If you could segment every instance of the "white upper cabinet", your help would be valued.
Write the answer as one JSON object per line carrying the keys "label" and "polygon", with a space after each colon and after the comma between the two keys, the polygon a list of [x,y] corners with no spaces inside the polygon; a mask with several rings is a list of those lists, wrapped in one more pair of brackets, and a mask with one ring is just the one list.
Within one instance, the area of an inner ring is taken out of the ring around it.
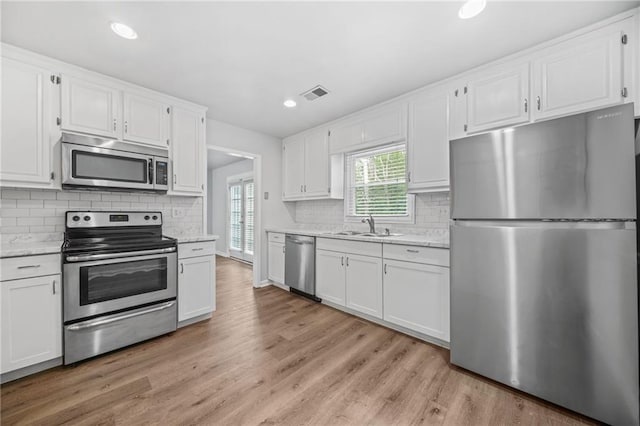
{"label": "white upper cabinet", "polygon": [[458,82],[449,92],[450,105],[449,108],[449,121],[448,125],[449,129],[449,139],[456,139],[464,137],[467,135],[467,88],[463,82]]}
{"label": "white upper cabinet", "polygon": [[295,136],[283,140],[283,198],[288,199],[302,197],[304,191],[305,165],[305,145],[304,136]]}
{"label": "white upper cabinet", "polygon": [[348,152],[390,142],[405,140],[407,131],[407,124],[406,103],[402,102],[391,105],[387,105],[364,113],[359,117],[341,123],[337,123],[331,127],[329,149],[331,154]]}
{"label": "white upper cabinet", "polygon": [[408,192],[444,191],[449,189],[449,146],[448,127],[449,95],[443,88],[419,93],[409,101],[409,125],[407,145]]}
{"label": "white upper cabinet", "polygon": [[467,86],[468,126],[467,130],[469,133],[523,123],[529,121],[529,62],[525,63],[516,66],[508,65],[502,65],[477,75],[468,80]]}
{"label": "white upper cabinet", "polygon": [[304,186],[305,197],[329,196],[330,187],[329,181],[330,175],[328,141],[328,131],[325,129],[319,129],[306,134],[304,142],[304,175],[305,179]]}
{"label": "white upper cabinet", "polygon": [[61,101],[62,129],[77,132],[86,133],[109,138],[120,139],[122,128],[122,121],[120,117],[121,91],[107,84],[103,84],[95,80],[89,81],[63,74]]}
{"label": "white upper cabinet", "polygon": [[204,152],[204,117],[202,111],[195,111],[179,107],[173,107],[172,111],[171,140],[172,166],[173,170],[172,193],[190,195],[202,195],[204,187],[204,163],[205,159]]}
{"label": "white upper cabinet", "polygon": [[59,90],[59,85],[55,84],[55,77],[50,70],[4,57],[1,71],[2,81],[1,102],[2,106],[1,129],[2,151],[0,157],[0,181],[5,185],[48,188],[52,187],[52,134],[57,116],[53,102],[55,91]]}
{"label": "white upper cabinet", "polygon": [[168,130],[169,124],[170,108],[167,103],[144,96],[124,92],[124,108],[123,139],[125,140],[159,146],[165,148],[169,146]]}
{"label": "white upper cabinet", "polygon": [[342,181],[343,175],[341,158],[330,158],[329,151],[328,129],[321,128],[283,139],[283,200],[290,201],[309,199],[342,198]]}
{"label": "white upper cabinet", "polygon": [[587,34],[552,47],[536,55],[533,64],[533,114],[535,119],[554,117],[597,108],[623,102],[623,29],[619,23]]}
{"label": "white upper cabinet", "polygon": [[339,153],[348,151],[351,147],[362,143],[363,137],[363,128],[362,123],[358,121],[359,122],[349,122],[339,123],[331,127],[330,134],[330,153]]}
{"label": "white upper cabinet", "polygon": [[363,143],[370,145],[375,145],[404,140],[407,132],[406,103],[391,106],[374,111],[364,120],[363,127]]}

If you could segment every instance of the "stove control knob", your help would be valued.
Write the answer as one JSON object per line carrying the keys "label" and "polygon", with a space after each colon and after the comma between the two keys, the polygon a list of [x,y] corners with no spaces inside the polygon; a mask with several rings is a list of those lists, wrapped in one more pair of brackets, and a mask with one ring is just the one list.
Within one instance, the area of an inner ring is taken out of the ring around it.
{"label": "stove control knob", "polygon": [[158,218],[157,214],[156,216],[155,214],[152,218],[153,220],[157,220]]}
{"label": "stove control knob", "polygon": [[87,215],[88,216],[84,216],[84,221],[90,221],[91,219],[91,217]]}
{"label": "stove control knob", "polygon": [[145,220],[149,220],[150,218],[150,216],[149,215],[145,215],[144,218]]}
{"label": "stove control knob", "polygon": [[76,215],[72,217],[72,219],[74,222],[78,222],[80,219],[80,217]]}

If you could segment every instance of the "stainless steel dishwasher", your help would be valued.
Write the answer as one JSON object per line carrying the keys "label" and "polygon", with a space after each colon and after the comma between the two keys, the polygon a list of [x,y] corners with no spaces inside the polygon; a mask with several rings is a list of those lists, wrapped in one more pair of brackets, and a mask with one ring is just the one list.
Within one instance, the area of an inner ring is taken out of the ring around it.
{"label": "stainless steel dishwasher", "polygon": [[297,293],[315,300],[319,300],[315,295],[315,237],[286,234],[285,243],[285,284],[290,287],[291,292]]}

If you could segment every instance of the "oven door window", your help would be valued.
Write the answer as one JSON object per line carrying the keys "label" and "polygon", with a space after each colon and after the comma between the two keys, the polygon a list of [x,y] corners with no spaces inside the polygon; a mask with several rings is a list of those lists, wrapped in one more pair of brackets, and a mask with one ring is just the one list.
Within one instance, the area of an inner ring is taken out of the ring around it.
{"label": "oven door window", "polygon": [[80,269],[80,305],[86,305],[167,289],[167,258],[151,259],[82,267]]}
{"label": "oven door window", "polygon": [[148,183],[148,165],[147,160],[135,158],[98,153],[74,150],[72,154],[72,173],[74,178],[142,183]]}

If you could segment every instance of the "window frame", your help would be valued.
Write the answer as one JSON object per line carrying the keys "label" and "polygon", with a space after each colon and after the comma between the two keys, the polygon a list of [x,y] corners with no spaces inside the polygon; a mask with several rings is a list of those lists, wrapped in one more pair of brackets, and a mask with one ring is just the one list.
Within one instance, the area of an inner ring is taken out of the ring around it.
{"label": "window frame", "polygon": [[[344,167],[345,171],[344,185],[345,189],[344,208],[344,221],[350,223],[362,222],[362,220],[369,217],[369,215],[354,215],[350,214],[350,208],[356,202],[353,199],[355,192],[352,188],[353,181],[351,173],[354,173],[355,168],[352,163],[352,158],[370,152],[371,153],[396,146],[405,148],[405,183],[408,184],[407,175],[408,160],[407,162],[408,149],[406,141],[396,141],[394,142],[345,153]],[[407,212],[405,215],[385,216],[378,216],[374,214],[373,216],[376,223],[389,224],[397,223],[408,224],[415,224],[415,194],[407,193]]]}

